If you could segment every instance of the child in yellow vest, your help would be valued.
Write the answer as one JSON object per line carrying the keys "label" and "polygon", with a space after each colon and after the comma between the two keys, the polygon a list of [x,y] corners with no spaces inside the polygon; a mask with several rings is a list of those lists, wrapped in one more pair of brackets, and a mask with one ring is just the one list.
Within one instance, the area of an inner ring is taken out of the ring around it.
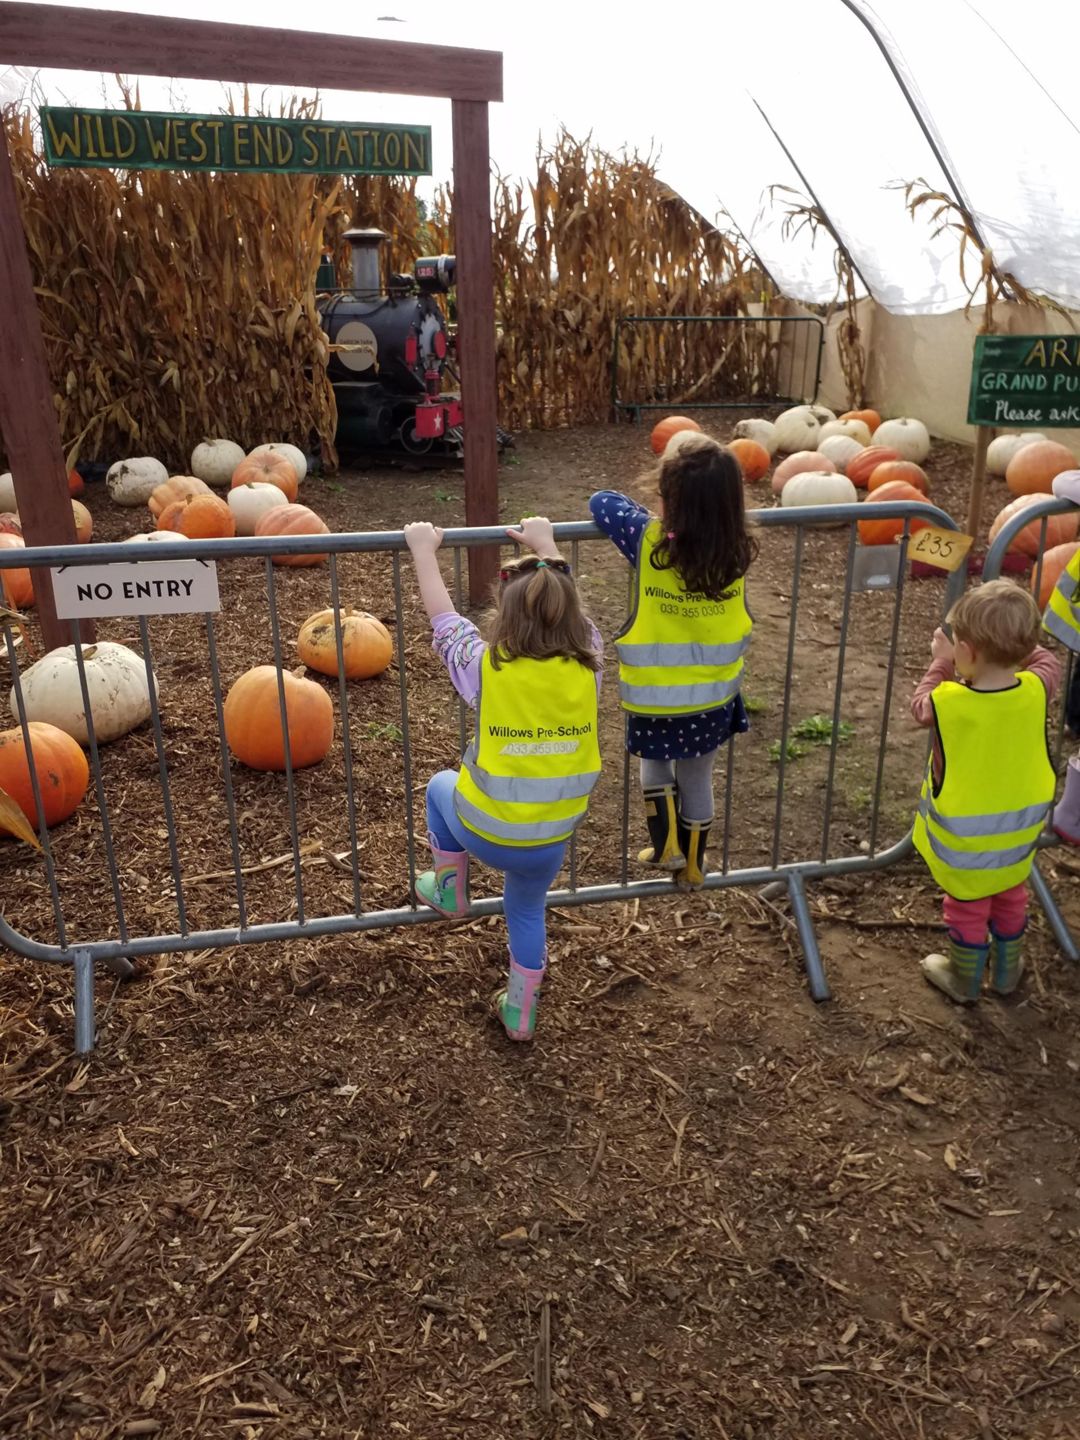
{"label": "child in yellow vest", "polygon": [[530,1040],[534,1032],[538,992],[546,967],[545,896],[562,865],[568,839],[585,815],[589,796],[600,772],[597,701],[602,664],[601,638],[582,610],[568,562],[559,553],[549,521],[534,516],[506,533],[533,553],[502,567],[487,641],[472,622],[455,611],[436,559],[443,532],[425,521],[407,525],[404,531],[433,633],[433,648],[446,665],[456,691],[477,712],[475,734],[459,771],[443,770],[427,786],[427,818],[434,868],[417,877],[417,899],[448,917],[460,917],[469,911],[469,856],[505,873],[504,905],[510,945],[510,983],[497,999],[497,1013],[511,1040]]}
{"label": "child in yellow vest", "polygon": [[[1080,653],[1080,551],[1078,549],[1056,583],[1043,617],[1043,627],[1072,651]],[[1069,761],[1066,772],[1064,793],[1053,811],[1052,828],[1058,836],[1073,845],[1080,845],[1080,757],[1074,756]],[[1080,502],[1080,494],[1066,492],[1075,503]],[[1068,477],[1080,478],[1080,472],[1067,472]],[[1056,494],[1059,481],[1054,480]]]}
{"label": "child in yellow vest", "polygon": [[912,708],[915,721],[934,730],[932,750],[914,830],[914,843],[943,891],[949,953],[928,955],[920,962],[925,977],[954,1001],[970,1005],[978,999],[991,944],[994,950],[990,984],[996,993],[1007,996],[1017,988],[1023,971],[1021,940],[1026,925],[1027,887],[1039,836],[1053,801],[1056,778],[1047,748],[1046,713],[1060,676],[1056,657],[1038,645],[1040,614],[1030,594],[1008,580],[994,580],[967,592],[949,613],[953,639],[937,628],[931,646],[933,662],[915,691]]}
{"label": "child in yellow vest", "polygon": [[704,854],[714,813],[712,774],[719,747],[749,727],[739,688],[752,622],[744,598],[744,576],[758,548],[746,525],[741,468],[728,450],[704,434],[678,434],[662,456],[658,477],[660,517],[619,492],[599,491],[589,500],[592,517],[636,570],[632,614],[615,642],[620,657],[620,698],[627,715],[626,747],[639,761],[650,846],[640,852],[640,861],[674,871],[682,888],[700,888],[705,876]]}

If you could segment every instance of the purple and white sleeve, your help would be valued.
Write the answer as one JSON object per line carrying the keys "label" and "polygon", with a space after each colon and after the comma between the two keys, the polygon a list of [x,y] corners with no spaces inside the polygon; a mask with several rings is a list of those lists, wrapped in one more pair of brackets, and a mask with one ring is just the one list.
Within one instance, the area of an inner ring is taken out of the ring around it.
{"label": "purple and white sleeve", "polygon": [[450,611],[432,617],[433,638],[432,647],[435,653],[446,666],[452,684],[465,703],[475,709],[480,689],[481,660],[487,646],[474,623],[456,612]]}

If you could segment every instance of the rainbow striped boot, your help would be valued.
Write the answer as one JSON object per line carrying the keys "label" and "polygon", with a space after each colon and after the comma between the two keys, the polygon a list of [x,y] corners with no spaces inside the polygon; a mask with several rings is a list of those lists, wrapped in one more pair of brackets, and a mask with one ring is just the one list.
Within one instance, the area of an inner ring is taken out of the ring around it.
{"label": "rainbow striped boot", "polygon": [[984,972],[989,952],[989,944],[971,945],[962,942],[950,932],[948,955],[936,953],[926,956],[920,963],[923,974],[929,982],[957,1003],[967,1005],[976,1003],[979,997]]}
{"label": "rainbow striped boot", "polygon": [[522,967],[511,955],[508,987],[496,997],[495,1006],[497,1014],[509,1039],[520,1042],[531,1041],[535,1031],[538,992],[546,972],[546,964],[536,968]]}
{"label": "rainbow striped boot", "polygon": [[467,851],[448,851],[438,848],[435,835],[429,832],[428,838],[434,861],[435,869],[424,872],[417,877],[415,885],[416,896],[419,901],[449,918],[459,918],[467,914],[470,905],[469,884],[469,856]]}
{"label": "rainbow striped boot", "polygon": [[1021,952],[1021,943],[1027,923],[1013,936],[1000,936],[991,925],[991,937],[993,949],[993,959],[991,977],[991,987],[996,994],[1003,996],[1011,995],[1017,990],[1024,972],[1024,962]]}

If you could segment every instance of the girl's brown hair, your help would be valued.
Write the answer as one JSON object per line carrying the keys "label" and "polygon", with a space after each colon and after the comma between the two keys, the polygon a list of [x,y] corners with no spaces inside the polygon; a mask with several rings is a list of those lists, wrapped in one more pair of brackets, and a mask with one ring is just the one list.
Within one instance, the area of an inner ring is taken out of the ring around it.
{"label": "girl's brown hair", "polygon": [[582,608],[568,562],[561,558],[543,559],[530,555],[508,563],[501,571],[496,604],[488,623],[491,663],[497,671],[503,662],[519,658],[543,659],[561,657],[574,659],[595,673],[601,668],[600,659],[593,647],[589,622]]}
{"label": "girl's brown hair", "polygon": [[716,601],[726,599],[734,583],[744,576],[758,552],[758,542],[746,525],[741,468],[732,453],[705,434],[689,434],[665,452],[661,462],[658,483],[665,534],[653,553],[652,562],[657,569],[675,569],[688,592]]}

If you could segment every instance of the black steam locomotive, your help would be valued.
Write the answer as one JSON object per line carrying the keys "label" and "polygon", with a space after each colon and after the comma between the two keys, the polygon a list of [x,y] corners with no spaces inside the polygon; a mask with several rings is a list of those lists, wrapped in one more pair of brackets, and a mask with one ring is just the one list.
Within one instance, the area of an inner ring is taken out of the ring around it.
{"label": "black steam locomotive", "polygon": [[[352,250],[353,285],[346,290],[319,286],[318,304],[324,329],[333,347],[328,367],[338,406],[337,446],[343,455],[362,453],[386,458],[443,460],[460,458],[464,452],[463,415],[460,395],[443,391],[444,374],[456,379],[448,357],[452,344],[445,317],[434,296],[447,294],[455,280],[455,258],[447,255],[416,260],[412,276],[391,275],[385,288],[380,281],[380,248],[387,235],[381,230],[352,228],[344,235]],[[319,279],[334,281],[332,266]]]}

